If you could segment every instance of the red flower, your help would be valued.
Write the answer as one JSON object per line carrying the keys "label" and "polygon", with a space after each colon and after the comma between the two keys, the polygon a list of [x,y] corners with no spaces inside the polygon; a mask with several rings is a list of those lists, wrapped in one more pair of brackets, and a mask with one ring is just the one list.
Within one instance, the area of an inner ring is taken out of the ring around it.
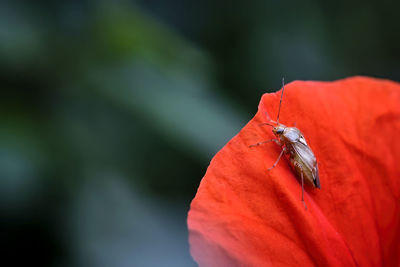
{"label": "red flower", "polygon": [[301,186],[287,160],[283,158],[275,168],[268,172],[280,152],[280,147],[273,142],[249,149],[249,145],[274,137],[269,126],[260,126],[266,119],[265,112],[276,118],[279,103],[280,93],[267,94],[263,95],[256,115],[213,159],[201,183],[188,215],[189,238],[192,256],[200,266],[400,266],[400,84],[392,81],[361,77],[356,77],[332,82],[297,81],[286,85],[279,122],[291,127],[296,122],[318,160],[321,190],[305,185],[305,196],[306,210],[301,201]]}

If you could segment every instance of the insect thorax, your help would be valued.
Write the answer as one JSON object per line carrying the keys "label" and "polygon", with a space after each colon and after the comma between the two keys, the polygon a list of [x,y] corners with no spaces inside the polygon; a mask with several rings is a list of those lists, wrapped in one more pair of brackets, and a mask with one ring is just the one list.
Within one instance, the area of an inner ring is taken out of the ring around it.
{"label": "insect thorax", "polygon": [[285,142],[294,142],[299,141],[302,135],[300,131],[297,128],[293,127],[286,127],[284,131],[281,136],[282,141]]}

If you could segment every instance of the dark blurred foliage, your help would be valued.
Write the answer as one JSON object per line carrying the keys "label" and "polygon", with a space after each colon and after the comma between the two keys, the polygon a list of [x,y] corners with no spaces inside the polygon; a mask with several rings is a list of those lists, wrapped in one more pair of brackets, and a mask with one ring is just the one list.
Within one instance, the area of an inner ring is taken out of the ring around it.
{"label": "dark blurred foliage", "polygon": [[400,80],[398,2],[382,1],[246,1],[211,1],[143,0],[135,1],[2,1],[0,5],[0,73],[1,90],[0,137],[0,204],[3,262],[13,262],[12,267],[24,264],[43,266],[195,266],[188,252],[186,218],[190,202],[211,158],[255,113],[262,93],[279,89],[282,75],[289,81],[300,79],[332,80],[359,74]]}

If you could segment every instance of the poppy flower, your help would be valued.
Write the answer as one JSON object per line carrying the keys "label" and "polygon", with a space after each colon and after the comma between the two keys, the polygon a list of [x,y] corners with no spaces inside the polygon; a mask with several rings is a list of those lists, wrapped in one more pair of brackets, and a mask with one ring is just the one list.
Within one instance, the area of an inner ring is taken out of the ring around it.
{"label": "poppy flower", "polygon": [[280,92],[263,95],[255,116],[212,160],[192,202],[188,217],[189,238],[191,253],[196,262],[202,266],[400,266],[400,84],[392,81],[365,77],[353,77],[332,82],[296,81],[286,85],[284,93],[279,122],[289,127],[295,125],[303,134],[318,161],[321,190],[304,184],[304,196],[307,210],[301,201],[301,183],[287,160],[283,157],[274,169],[268,171],[280,154],[281,148],[273,142],[254,147],[248,146],[274,137],[270,127],[261,124],[267,121],[266,112],[273,118],[277,116]]}

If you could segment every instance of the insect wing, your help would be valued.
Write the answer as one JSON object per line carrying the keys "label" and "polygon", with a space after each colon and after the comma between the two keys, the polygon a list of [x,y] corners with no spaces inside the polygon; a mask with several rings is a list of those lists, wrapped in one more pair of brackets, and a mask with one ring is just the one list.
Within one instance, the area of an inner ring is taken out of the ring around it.
{"label": "insect wing", "polygon": [[320,186],[319,173],[318,168],[318,164],[316,164],[316,165],[312,172],[313,173],[313,177],[315,177],[315,183],[316,187],[320,189],[321,188]]}
{"label": "insect wing", "polygon": [[303,163],[304,163],[305,167],[309,169],[312,174],[315,186],[319,188],[320,188],[318,169],[315,156],[314,155],[310,148],[307,144],[303,136],[302,135],[298,141],[293,143],[292,145],[297,154],[300,158]]}
{"label": "insect wing", "polygon": [[300,142],[294,142],[292,145],[294,149],[301,159],[306,166],[311,170],[314,168],[315,157],[313,153],[310,148],[306,145]]}

